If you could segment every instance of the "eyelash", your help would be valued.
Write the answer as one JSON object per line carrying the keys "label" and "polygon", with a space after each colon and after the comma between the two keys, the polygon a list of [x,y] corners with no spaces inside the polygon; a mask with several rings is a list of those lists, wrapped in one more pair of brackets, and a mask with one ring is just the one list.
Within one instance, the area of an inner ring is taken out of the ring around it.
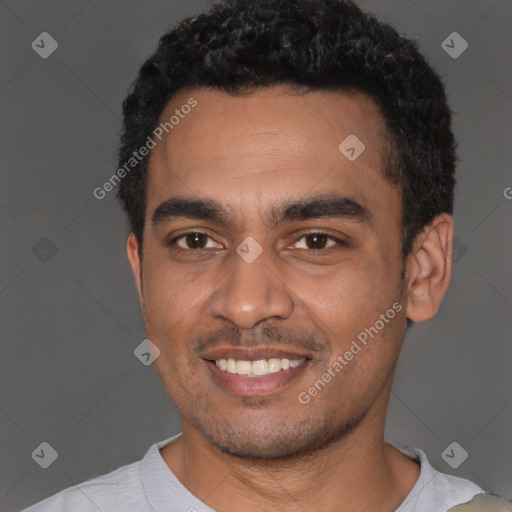
{"label": "eyelash", "polygon": [[[348,244],[346,242],[333,236],[323,232],[319,231],[314,231],[305,233],[297,240],[300,240],[307,236],[311,236],[316,235],[325,236],[329,240],[333,241],[340,246],[345,246]],[[209,234],[201,231],[190,231],[181,234],[178,236],[171,239],[166,245],[169,247],[173,247],[177,241],[189,235],[195,235],[193,234],[203,235],[212,240]],[[207,251],[210,249],[194,249],[178,247],[178,250],[183,251],[190,251],[199,253]],[[330,249],[335,246],[331,246],[326,248],[320,249],[304,249],[315,252],[326,251]]]}

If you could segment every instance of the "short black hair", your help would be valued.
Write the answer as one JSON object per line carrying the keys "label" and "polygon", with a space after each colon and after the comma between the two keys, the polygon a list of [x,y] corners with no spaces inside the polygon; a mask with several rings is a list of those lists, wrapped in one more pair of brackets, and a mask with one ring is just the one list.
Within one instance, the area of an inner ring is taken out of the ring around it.
{"label": "short black hair", "polygon": [[[389,133],[384,172],[386,178],[401,189],[402,205],[402,255],[404,259],[410,252],[415,236],[440,213],[452,214],[455,182],[455,142],[451,129],[451,115],[442,81],[418,50],[414,42],[398,34],[393,28],[346,0],[225,0],[212,6],[198,16],[186,18],[160,38],[156,51],[144,62],[123,103],[124,118],[118,164],[120,169],[143,146],[159,124],[162,112],[175,93],[182,89],[210,87],[238,96],[250,88],[283,84],[315,90],[359,91],[367,94],[378,106]],[[136,235],[141,252],[145,219],[148,156],[139,160],[119,183],[116,195],[128,216],[131,231]]]}

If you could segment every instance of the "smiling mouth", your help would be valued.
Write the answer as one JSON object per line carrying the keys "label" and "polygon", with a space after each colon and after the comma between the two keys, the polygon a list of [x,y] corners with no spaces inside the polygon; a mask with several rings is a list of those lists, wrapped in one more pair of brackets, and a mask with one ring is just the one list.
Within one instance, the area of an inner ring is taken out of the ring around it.
{"label": "smiling mouth", "polygon": [[304,358],[298,359],[276,358],[253,360],[226,359],[222,358],[213,361],[218,368],[223,372],[254,378],[255,377],[260,377],[280,372],[301,366],[308,359]]}
{"label": "smiling mouth", "polygon": [[313,354],[303,349],[271,346],[247,347],[236,347],[224,346],[203,351],[199,356],[205,364],[209,374],[215,384],[229,394],[237,396],[263,396],[272,394],[289,385],[307,371],[313,361]]}
{"label": "smiling mouth", "polygon": [[211,377],[216,384],[227,393],[236,396],[267,396],[277,392],[290,384],[301,376],[311,364],[312,360],[306,357],[295,359],[272,357],[265,359],[260,355],[258,359],[237,359],[231,358],[203,359]]}

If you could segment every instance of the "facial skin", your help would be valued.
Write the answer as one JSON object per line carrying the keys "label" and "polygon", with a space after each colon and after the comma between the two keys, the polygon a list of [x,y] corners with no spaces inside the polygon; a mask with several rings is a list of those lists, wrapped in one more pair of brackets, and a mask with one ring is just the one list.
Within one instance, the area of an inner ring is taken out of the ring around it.
{"label": "facial skin", "polygon": [[[349,509],[395,510],[413,486],[420,472],[417,464],[383,441],[385,418],[393,376],[404,336],[407,316],[418,322],[434,316],[450,281],[453,224],[450,215],[440,215],[419,235],[405,264],[401,258],[401,191],[383,177],[387,133],[376,105],[362,93],[310,92],[301,97],[285,87],[276,86],[238,98],[212,89],[180,91],[171,101],[160,119],[166,120],[193,96],[198,105],[152,150],[147,185],[147,201],[142,263],[133,233],[128,240],[128,253],[144,314],[147,337],[162,351],[153,364],[166,390],[181,412],[183,436],[162,450],[163,458],[187,488],[216,510],[297,510],[297,500],[308,510],[338,510],[341,502]],[[242,396],[219,385],[203,356],[215,348],[253,349],[262,347],[293,352],[308,359],[298,376],[279,389]],[[291,218],[274,224],[270,212],[284,202],[301,202],[324,195],[350,199],[366,212],[366,217]],[[298,400],[350,347],[359,334],[377,322],[396,302],[403,307],[306,406]],[[224,221],[182,217],[151,221],[157,207],[173,197],[215,201],[227,212]],[[337,147],[351,133],[364,142],[366,149],[355,161],[349,161]],[[249,236],[263,249],[260,255],[249,264],[235,249]],[[181,234],[200,232],[207,237],[188,236],[167,244]],[[315,491],[321,483],[324,490],[319,498]]]}

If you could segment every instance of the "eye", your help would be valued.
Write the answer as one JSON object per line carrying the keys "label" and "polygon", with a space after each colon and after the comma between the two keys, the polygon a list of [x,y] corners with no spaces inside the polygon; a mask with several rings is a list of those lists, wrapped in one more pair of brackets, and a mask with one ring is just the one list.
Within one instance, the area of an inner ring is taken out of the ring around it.
{"label": "eye", "polygon": [[[216,249],[222,248],[221,244],[216,244],[210,236],[205,233],[197,231],[188,232],[178,236],[169,241],[168,245],[171,246],[177,245],[180,249],[189,250],[199,250],[215,248]],[[208,240],[212,241],[214,245],[208,245]]]}
{"label": "eye", "polygon": [[[301,249],[318,250],[326,249],[335,245],[346,245],[343,241],[331,236],[324,233],[318,232],[313,232],[303,235],[296,244],[296,247]],[[306,241],[302,243],[302,246],[300,246],[300,240],[304,240]],[[326,246],[325,244],[330,241],[332,243]]]}
{"label": "eye", "polygon": [[[222,245],[218,244],[206,233],[198,231],[191,231],[180,235],[170,240],[167,245],[170,246],[176,246],[183,250],[187,250],[198,251],[208,249],[223,249]],[[311,232],[303,235],[295,243],[295,247],[299,249],[313,250],[314,251],[327,249],[333,246],[340,245],[347,245],[343,241],[326,233],[316,232]]]}

